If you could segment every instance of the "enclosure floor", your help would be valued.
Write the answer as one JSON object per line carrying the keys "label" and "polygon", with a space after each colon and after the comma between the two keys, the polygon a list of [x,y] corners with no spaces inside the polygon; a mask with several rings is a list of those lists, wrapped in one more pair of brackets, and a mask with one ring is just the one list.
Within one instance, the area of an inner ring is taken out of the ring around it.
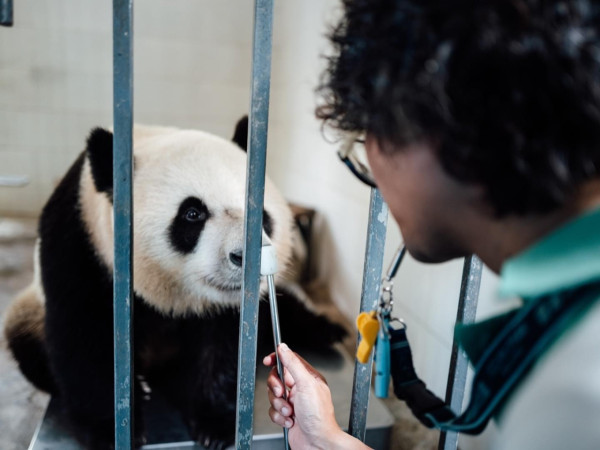
{"label": "enclosure floor", "polygon": [[[0,332],[0,450],[22,450],[28,447],[36,427],[41,419],[48,401],[48,396],[34,389],[23,377],[8,351],[4,335]],[[31,282],[33,273],[33,250],[35,239],[35,221],[30,219],[14,219],[0,218],[0,321],[3,322],[8,305],[17,293]],[[391,441],[391,450],[433,450],[437,448],[439,433],[425,428],[416,421],[404,404],[392,397],[384,401],[395,418]],[[311,296],[316,299],[319,308],[338,320],[350,325],[330,301],[326,292],[319,284],[313,284],[309,289]],[[356,336],[350,336],[345,342],[345,346],[351,353],[356,341]]]}

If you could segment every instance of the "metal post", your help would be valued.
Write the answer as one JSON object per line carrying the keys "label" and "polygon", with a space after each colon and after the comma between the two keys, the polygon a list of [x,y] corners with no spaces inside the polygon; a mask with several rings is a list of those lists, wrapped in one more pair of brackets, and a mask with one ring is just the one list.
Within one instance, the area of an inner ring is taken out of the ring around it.
{"label": "metal post", "polygon": [[251,449],[253,430],[253,415],[256,357],[258,310],[260,283],[260,260],[262,240],[262,215],[264,200],[264,187],[270,87],[271,51],[273,9],[273,0],[255,0],[251,99],[249,125],[246,191],[246,206],[244,228],[245,243],[243,254],[243,266],[244,276],[242,289],[243,299],[241,306],[238,365],[238,379],[236,421],[236,450]]}
{"label": "metal post", "polygon": [[114,373],[115,450],[128,450],[132,448],[133,414],[132,378],[133,376],[131,323],[132,319],[133,281],[132,261],[133,247],[132,236],[133,232],[132,163],[133,89],[133,0],[113,0],[113,90],[114,126],[113,149],[113,171],[114,189],[113,193],[114,225]]}
{"label": "metal post", "polygon": [[7,26],[13,26],[13,0],[0,0],[0,25]]}
{"label": "metal post", "polygon": [[[372,189],[371,195],[368,230],[360,311],[368,311],[376,309],[379,295],[382,273],[383,257],[387,225],[388,209],[378,189]],[[355,367],[350,415],[348,430],[351,435],[362,441],[365,439],[367,414],[371,383],[372,367],[372,354],[366,364],[361,364],[355,360]]]}
{"label": "metal post", "polygon": [[[481,279],[482,267],[482,262],[475,256],[470,256],[465,258],[457,314],[456,323],[471,323],[475,321]],[[464,397],[468,366],[468,360],[465,352],[459,349],[456,342],[453,342],[447,386],[446,391],[446,403],[455,411],[461,411]],[[438,449],[449,450],[456,450],[458,446],[458,433],[454,432],[441,432]]]}

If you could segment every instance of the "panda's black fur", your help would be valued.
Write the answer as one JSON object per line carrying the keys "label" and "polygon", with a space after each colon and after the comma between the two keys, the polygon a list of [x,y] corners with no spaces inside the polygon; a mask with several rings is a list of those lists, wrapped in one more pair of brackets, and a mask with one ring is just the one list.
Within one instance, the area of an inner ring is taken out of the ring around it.
{"label": "panda's black fur", "polygon": [[[80,203],[80,181],[85,161],[89,160],[95,188],[112,202],[112,133],[102,129],[94,129],[89,137],[87,147],[70,168],[45,205],[39,223],[39,260],[42,301],[30,294],[10,311],[5,331],[9,345],[24,374],[33,384],[57,397],[76,434],[86,448],[111,448],[114,430],[113,381],[113,335],[112,276],[99,254],[82,219]],[[136,294],[134,300],[135,433],[137,443],[142,442],[144,431],[141,412],[143,393],[139,380],[143,377],[154,391],[159,392],[180,411],[193,437],[216,448],[232,442],[235,429],[235,418],[239,309],[235,306],[225,306],[203,314],[167,315],[154,308]],[[282,286],[277,290],[283,340],[293,347],[326,348],[346,335],[342,327],[307,309],[292,291]],[[264,355],[273,349],[268,303],[260,301],[258,355]],[[171,237],[183,252],[194,246],[194,237],[181,236],[173,228]],[[245,137],[236,131],[235,143],[245,144]],[[28,319],[28,314],[25,304],[38,315],[36,319]],[[270,217],[265,214],[265,230],[272,226]],[[32,323],[42,317],[44,325]]]}

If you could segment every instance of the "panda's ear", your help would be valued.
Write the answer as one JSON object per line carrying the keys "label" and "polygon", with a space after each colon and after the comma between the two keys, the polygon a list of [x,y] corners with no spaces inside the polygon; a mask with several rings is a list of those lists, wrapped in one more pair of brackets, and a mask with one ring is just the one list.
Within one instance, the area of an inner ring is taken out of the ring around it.
{"label": "panda's ear", "polygon": [[248,115],[244,115],[237,123],[232,141],[238,145],[242,150],[247,151],[248,127]]}
{"label": "panda's ear", "polygon": [[86,150],[90,163],[93,180],[96,188],[98,192],[105,192],[112,195],[113,183],[113,133],[102,128],[94,128],[91,132],[87,141],[87,146]]}

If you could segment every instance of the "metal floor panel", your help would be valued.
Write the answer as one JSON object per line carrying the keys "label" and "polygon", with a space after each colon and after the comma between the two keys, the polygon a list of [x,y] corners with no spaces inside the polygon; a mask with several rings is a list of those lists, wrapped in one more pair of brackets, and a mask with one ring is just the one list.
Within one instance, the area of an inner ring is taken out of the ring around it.
{"label": "metal floor panel", "polygon": [[[155,395],[152,400],[146,403],[144,414],[148,433],[148,443],[142,449],[200,450],[204,448],[192,441],[177,412]],[[340,347],[339,351],[326,355],[303,354],[326,378],[330,387],[336,412],[336,420],[346,428],[350,411],[354,364],[352,360],[344,354]],[[257,372],[257,385],[255,391],[253,450],[283,449],[283,431],[271,422],[268,416],[268,401],[265,382],[268,370],[261,366]],[[33,438],[29,450],[84,450],[69,434],[59,412],[57,401],[53,399],[50,403],[44,417]],[[389,440],[394,419],[383,403],[371,394],[367,421],[366,443],[373,448],[383,450],[389,448]]]}

